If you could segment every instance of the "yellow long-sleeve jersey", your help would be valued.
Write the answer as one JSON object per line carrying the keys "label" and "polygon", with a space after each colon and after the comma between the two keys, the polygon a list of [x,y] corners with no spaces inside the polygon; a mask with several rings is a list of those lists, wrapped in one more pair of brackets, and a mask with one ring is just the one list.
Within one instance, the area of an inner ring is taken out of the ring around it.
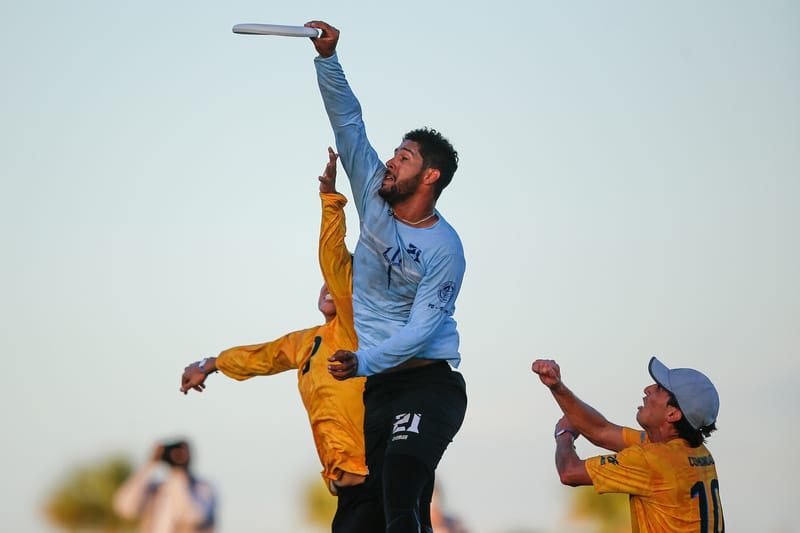
{"label": "yellow long-sleeve jersey", "polygon": [[268,343],[236,347],[223,351],[216,360],[217,368],[227,376],[239,380],[245,380],[255,376],[270,375],[293,369],[298,370],[298,388],[307,412],[319,457],[323,467],[322,476],[326,479],[339,479],[343,471],[366,476],[363,428],[364,409],[363,402],[364,378],[353,378],[342,381],[335,380],[327,370],[328,358],[340,349],[353,351],[357,350],[357,338],[354,330],[352,304],[352,260],[344,242],[346,226],[343,208],[347,201],[343,195],[320,193],[322,201],[322,218],[319,248],[319,259],[323,277],[336,306],[336,316],[324,325],[290,333]]}
{"label": "yellow long-sleeve jersey", "polygon": [[597,493],[626,493],[630,495],[630,508],[633,533],[666,532],[706,533],[724,531],[724,522],[720,500],[718,480],[713,457],[704,445],[692,449],[684,439],[675,439],[665,443],[650,443],[645,432],[623,427],[623,440],[628,447],[616,454],[593,457],[584,461]]}

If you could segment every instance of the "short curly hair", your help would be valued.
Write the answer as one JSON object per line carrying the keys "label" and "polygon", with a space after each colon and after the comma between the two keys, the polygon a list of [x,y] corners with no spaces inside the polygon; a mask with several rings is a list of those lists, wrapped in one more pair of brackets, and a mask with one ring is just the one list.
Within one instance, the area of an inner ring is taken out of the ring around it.
{"label": "short curly hair", "polygon": [[415,142],[419,145],[421,155],[423,159],[423,168],[431,168],[439,170],[440,176],[434,185],[435,189],[435,196],[437,200],[443,189],[450,183],[458,165],[459,157],[457,152],[452,145],[441,133],[434,129],[425,127],[410,131],[404,135],[403,140]]}

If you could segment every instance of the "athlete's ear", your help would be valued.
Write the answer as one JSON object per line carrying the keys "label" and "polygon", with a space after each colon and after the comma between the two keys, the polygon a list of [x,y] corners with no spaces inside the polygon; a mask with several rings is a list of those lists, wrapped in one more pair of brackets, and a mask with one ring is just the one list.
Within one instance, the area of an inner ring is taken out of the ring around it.
{"label": "athlete's ear", "polygon": [[666,420],[671,423],[677,422],[683,418],[683,414],[682,414],[681,410],[673,406],[669,406],[666,415]]}
{"label": "athlete's ear", "polygon": [[422,182],[427,185],[431,185],[439,179],[440,175],[440,170],[433,168],[429,168],[425,170]]}

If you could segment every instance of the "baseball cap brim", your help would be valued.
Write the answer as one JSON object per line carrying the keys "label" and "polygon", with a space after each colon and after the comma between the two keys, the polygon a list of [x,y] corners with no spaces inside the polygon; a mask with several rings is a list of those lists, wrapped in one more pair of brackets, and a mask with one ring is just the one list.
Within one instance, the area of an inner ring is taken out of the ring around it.
{"label": "baseball cap brim", "polygon": [[649,360],[648,370],[651,376],[660,386],[669,391],[673,392],[670,382],[669,376],[670,370],[654,356]]}

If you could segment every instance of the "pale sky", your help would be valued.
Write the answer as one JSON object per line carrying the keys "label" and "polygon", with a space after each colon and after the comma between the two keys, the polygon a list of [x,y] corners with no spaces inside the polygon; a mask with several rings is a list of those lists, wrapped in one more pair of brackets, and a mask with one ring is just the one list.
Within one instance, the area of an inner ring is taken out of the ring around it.
{"label": "pale sky", "polygon": [[[293,373],[239,383],[216,374],[204,394],[178,394],[183,365],[234,345],[262,342],[322,322],[315,305],[321,279],[315,257],[320,212],[316,182],[333,139],[316,86],[312,46],[306,39],[234,35],[230,28],[237,23],[299,24],[321,18],[342,29],[339,57],[361,102],[373,146],[386,158],[409,129],[427,125],[443,131],[461,153],[461,167],[437,207],[461,235],[469,264],[456,311],[469,404],[466,421],[437,471],[449,505],[477,533],[507,533],[512,530],[564,531],[569,490],[557,482],[552,431],[560,411],[529,367],[543,355],[560,361],[566,385],[616,423],[634,425],[651,354],[671,366],[697,368],[712,377],[722,398],[717,431],[708,442],[716,460],[726,524],[731,531],[800,532],[795,516],[798,426],[796,383],[800,367],[800,249],[800,3],[791,1],[433,2],[303,2],[303,7],[251,1],[137,2],[4,2],[0,7],[0,193],[2,402],[6,429],[0,447],[3,531],[51,532],[38,511],[45,496],[68,468],[120,452],[141,463],[155,440],[185,434],[196,446],[197,472],[213,480],[221,493],[220,532],[299,531],[304,527],[298,497],[320,470]],[[351,245],[357,236],[355,212],[349,208]],[[581,456],[599,453],[579,440]]]}

